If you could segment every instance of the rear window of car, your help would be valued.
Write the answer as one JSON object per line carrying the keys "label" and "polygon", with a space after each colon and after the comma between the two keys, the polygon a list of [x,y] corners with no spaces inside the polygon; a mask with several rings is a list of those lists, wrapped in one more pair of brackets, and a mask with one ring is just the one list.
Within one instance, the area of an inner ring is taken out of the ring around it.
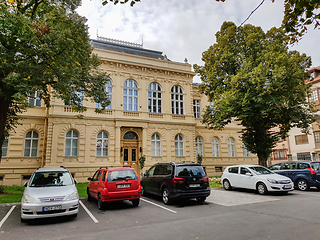
{"label": "rear window of car", "polygon": [[236,173],[237,175],[238,171],[238,167],[230,167],[228,170],[229,173]]}
{"label": "rear window of car", "polygon": [[31,187],[42,187],[59,186],[72,185],[73,181],[71,175],[68,171],[49,171],[47,172],[38,172],[34,173],[29,185]]}
{"label": "rear window of car", "polygon": [[177,166],[176,169],[177,176],[182,177],[186,177],[201,176],[205,176],[206,174],[202,166],[192,165],[183,165],[181,166]]}
{"label": "rear window of car", "polygon": [[109,171],[108,174],[108,181],[114,181],[129,180],[133,180],[138,179],[138,178],[134,170],[116,170],[112,171]]}
{"label": "rear window of car", "polygon": [[310,167],[309,163],[298,163],[298,165],[297,169],[303,169],[310,168]]}
{"label": "rear window of car", "polygon": [[275,164],[269,167],[270,170],[280,170],[281,168],[281,163],[277,163],[279,164]]}

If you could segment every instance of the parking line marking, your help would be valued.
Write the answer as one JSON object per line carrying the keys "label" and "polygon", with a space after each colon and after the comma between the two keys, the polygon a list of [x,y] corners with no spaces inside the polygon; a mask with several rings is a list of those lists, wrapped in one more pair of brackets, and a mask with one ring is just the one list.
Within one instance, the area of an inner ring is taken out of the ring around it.
{"label": "parking line marking", "polygon": [[93,215],[86,207],[81,201],[79,201],[81,205],[91,218],[95,223],[98,223],[98,221]]}
{"label": "parking line marking", "polygon": [[162,206],[158,204],[152,202],[144,199],[143,198],[139,198],[142,200],[146,202],[154,205],[164,209],[173,213],[177,213],[177,212],[168,208]]}
{"label": "parking line marking", "polygon": [[11,207],[11,208],[6,215],[2,220],[0,223],[0,228],[1,228],[3,224],[7,219],[10,215],[16,206],[15,205]]}

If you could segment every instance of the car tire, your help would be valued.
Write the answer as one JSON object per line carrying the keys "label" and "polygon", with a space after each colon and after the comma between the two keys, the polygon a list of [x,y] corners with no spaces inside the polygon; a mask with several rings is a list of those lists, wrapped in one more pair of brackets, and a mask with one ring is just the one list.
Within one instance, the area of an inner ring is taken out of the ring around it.
{"label": "car tire", "polygon": [[89,202],[93,201],[93,199],[90,194],[88,187],[87,190],[88,200]]}
{"label": "car tire", "polygon": [[259,194],[263,195],[267,194],[268,191],[266,185],[263,183],[258,183],[257,186],[257,190]]}
{"label": "car tire", "polygon": [[201,203],[205,202],[206,198],[207,197],[198,197],[197,199],[196,197],[197,202]]}
{"label": "car tire", "polygon": [[144,190],[143,186],[141,186],[141,193],[142,191],[141,195],[143,196],[146,196],[147,194]]}
{"label": "car tire", "polygon": [[104,208],[104,203],[102,202],[100,192],[98,195],[97,206],[98,204],[98,209],[101,210]]}
{"label": "car tire", "polygon": [[297,186],[300,191],[305,191],[309,189],[309,185],[307,181],[304,179],[298,179],[297,182]]}
{"label": "car tire", "polygon": [[232,188],[230,182],[228,180],[224,180],[223,182],[223,186],[225,190],[231,190]]}
{"label": "car tire", "polygon": [[139,205],[140,199],[133,199],[132,202],[133,206],[136,207]]}
{"label": "car tire", "polygon": [[163,203],[167,205],[171,203],[172,201],[170,193],[168,189],[166,188],[164,188],[162,192],[162,197]]}

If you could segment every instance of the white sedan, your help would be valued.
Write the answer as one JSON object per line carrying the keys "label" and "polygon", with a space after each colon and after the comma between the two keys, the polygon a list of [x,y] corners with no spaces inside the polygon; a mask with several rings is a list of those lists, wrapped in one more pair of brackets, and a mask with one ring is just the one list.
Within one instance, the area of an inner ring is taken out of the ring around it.
{"label": "white sedan", "polygon": [[265,194],[269,191],[279,191],[287,193],[288,192],[294,190],[294,185],[290,178],[277,174],[262,166],[256,165],[235,165],[233,166],[228,166],[223,173],[221,180],[223,184],[224,189],[229,190],[233,188],[241,188],[252,189],[257,190],[259,194]]}

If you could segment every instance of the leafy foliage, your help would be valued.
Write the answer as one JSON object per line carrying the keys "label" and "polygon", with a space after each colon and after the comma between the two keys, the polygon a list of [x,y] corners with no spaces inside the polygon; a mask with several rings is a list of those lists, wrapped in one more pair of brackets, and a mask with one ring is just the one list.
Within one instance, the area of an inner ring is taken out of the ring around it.
{"label": "leafy foliage", "polygon": [[203,122],[207,124],[209,128],[220,129],[224,128],[232,117],[244,127],[242,131],[242,140],[249,151],[258,155],[260,165],[266,165],[266,161],[274,146],[279,134],[271,130],[275,127],[280,127],[280,135],[284,138],[291,127],[295,126],[305,128],[313,121],[311,106],[307,101],[310,88],[304,83],[309,74],[305,71],[311,64],[311,59],[304,54],[294,51],[288,51],[287,41],[288,37],[279,29],[273,28],[266,33],[260,28],[248,24],[238,28],[233,22],[224,22],[216,36],[217,42],[201,55],[205,66],[194,65],[195,71],[200,75],[203,82],[199,87],[200,91],[208,96],[210,101],[215,102],[212,107],[208,106],[203,117]]}
{"label": "leafy foliage", "polygon": [[4,3],[0,4],[0,114],[0,152],[4,136],[5,129],[13,128],[17,122],[17,115],[27,107],[27,98],[36,91],[40,92],[40,96],[46,106],[50,107],[50,97],[57,97],[62,99],[76,110],[83,111],[87,110],[82,105],[83,98],[100,103],[103,108],[109,104],[108,98],[104,91],[104,87],[107,80],[104,74],[99,69],[100,62],[97,56],[92,54],[92,47],[89,41],[86,19],[78,15],[75,10],[80,4],[82,0],[17,0],[12,4]]}
{"label": "leafy foliage", "polygon": [[127,0],[102,0],[102,4],[105,5],[109,3],[110,2],[114,3],[114,5],[119,4],[117,3],[124,4],[130,2],[130,5],[133,6],[135,6],[133,5],[137,2],[140,2],[140,0],[129,0],[131,1]]}

